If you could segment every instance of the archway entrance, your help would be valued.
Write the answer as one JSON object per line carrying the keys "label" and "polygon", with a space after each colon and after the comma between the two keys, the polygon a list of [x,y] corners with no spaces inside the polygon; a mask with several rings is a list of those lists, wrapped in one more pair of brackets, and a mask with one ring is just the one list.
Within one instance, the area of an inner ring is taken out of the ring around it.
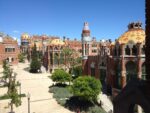
{"label": "archway entrance", "polygon": [[102,86],[102,89],[103,93],[107,93],[108,91],[107,92],[108,88],[107,90],[106,79],[105,81],[106,77],[106,69],[100,69],[100,76],[99,77],[101,78],[99,78],[101,82]]}
{"label": "archway entrance", "polygon": [[128,63],[127,61],[126,68],[126,76],[127,80],[126,78],[127,82],[132,79],[137,78],[137,68],[136,63],[132,62],[134,61],[129,61]]}
{"label": "archway entrance", "polygon": [[128,112],[129,113],[145,113],[141,106],[137,104],[133,104],[131,105],[130,106]]}

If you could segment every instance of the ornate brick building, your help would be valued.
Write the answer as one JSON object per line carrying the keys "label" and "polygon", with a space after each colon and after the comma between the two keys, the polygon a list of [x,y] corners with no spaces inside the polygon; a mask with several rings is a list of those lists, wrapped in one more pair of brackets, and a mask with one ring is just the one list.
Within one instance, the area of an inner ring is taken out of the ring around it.
{"label": "ornate brick building", "polygon": [[[84,52],[85,50],[89,51],[91,50],[90,46],[91,42],[90,37],[88,37],[88,40],[85,40],[82,41],[83,45],[83,64],[82,62],[83,70],[84,74],[94,76],[99,79],[100,79],[102,83],[107,85],[107,90],[111,92],[110,90],[112,90],[114,95],[115,95],[117,91],[125,86],[128,81],[134,78],[145,79],[145,32],[142,28],[142,24],[139,22],[135,23],[130,23],[128,26],[128,31],[126,32],[118,38],[115,42],[116,43],[112,43],[111,40],[103,40],[99,42],[98,53],[97,55],[93,55],[88,52]],[[90,36],[90,32],[86,29],[86,33],[83,28],[82,34],[86,34],[84,35],[83,36],[83,40],[84,36]]]}
{"label": "ornate brick building", "polygon": [[92,75],[94,76],[97,72],[92,69],[95,68],[95,64],[94,62],[98,61],[98,56],[97,58],[98,52],[99,47],[97,41],[96,43],[96,38],[93,38],[92,40],[90,33],[89,25],[86,21],[84,24],[84,25],[81,36],[82,36],[82,40],[81,38],[82,42],[82,66],[83,74],[86,75]]}
{"label": "ornate brick building", "polygon": [[[69,40],[69,37],[66,41],[66,39],[62,40],[58,37],[42,35],[43,36],[36,35],[30,36],[27,34],[22,34],[21,39],[21,49],[23,53],[28,53],[28,59],[30,60],[32,52],[32,49],[35,43],[37,50],[43,57],[42,62],[43,60],[43,65],[45,66],[48,71],[53,72],[53,70],[60,67],[61,64],[61,66],[65,63],[64,61],[64,57],[62,53],[63,48],[66,47],[70,48],[75,52],[73,53],[75,57],[81,57],[81,52],[82,46],[81,41],[75,40]],[[60,61],[57,60],[59,59]]]}
{"label": "ornate brick building", "polygon": [[20,51],[19,52],[19,48],[17,40],[16,40],[11,37],[7,35],[8,36],[2,35],[0,37],[0,64],[4,63],[3,62],[3,60],[7,60],[10,64],[17,64],[18,62],[18,55]]}

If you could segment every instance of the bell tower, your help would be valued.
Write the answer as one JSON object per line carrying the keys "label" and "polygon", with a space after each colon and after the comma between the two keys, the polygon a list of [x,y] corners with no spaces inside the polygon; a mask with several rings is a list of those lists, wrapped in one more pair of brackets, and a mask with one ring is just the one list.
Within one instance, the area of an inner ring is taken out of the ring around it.
{"label": "bell tower", "polygon": [[89,24],[86,22],[85,21],[83,28],[81,36],[82,38],[82,67],[83,75],[86,75],[88,71],[88,67],[86,66],[88,66],[87,64],[88,60],[87,62],[88,56],[89,56],[91,52],[90,47],[91,49],[91,40],[90,33]]}

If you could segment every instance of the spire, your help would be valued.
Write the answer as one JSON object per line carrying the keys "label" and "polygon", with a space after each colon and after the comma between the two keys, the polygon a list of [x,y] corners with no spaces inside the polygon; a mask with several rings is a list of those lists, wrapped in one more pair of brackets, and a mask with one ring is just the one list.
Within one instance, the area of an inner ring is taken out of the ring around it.
{"label": "spire", "polygon": [[84,25],[83,30],[89,30],[89,26],[88,22],[85,22]]}
{"label": "spire", "polygon": [[85,22],[83,28],[82,33],[82,37],[84,37],[87,36],[85,37],[90,36],[90,31],[88,22]]}

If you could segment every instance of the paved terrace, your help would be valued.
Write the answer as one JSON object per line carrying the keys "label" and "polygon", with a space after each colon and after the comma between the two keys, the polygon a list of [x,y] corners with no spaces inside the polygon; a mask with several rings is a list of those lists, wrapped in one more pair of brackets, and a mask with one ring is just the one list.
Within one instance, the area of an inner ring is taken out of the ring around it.
{"label": "paved terrace", "polygon": [[[21,92],[26,94],[30,93],[31,97],[30,109],[31,109],[30,113],[74,113],[70,111],[59,105],[53,97],[53,94],[51,93],[49,93],[49,86],[53,84],[52,80],[51,80],[47,77],[51,74],[47,73],[37,74],[32,74],[27,71],[28,66],[29,68],[29,63],[23,63],[25,64],[19,63],[18,65],[13,67],[15,72],[17,73],[17,79],[20,83],[21,81]],[[22,105],[17,108],[14,107],[14,109],[15,113],[28,113],[28,104],[27,97],[23,97],[25,98],[22,98]],[[8,113],[10,110],[10,108],[6,108],[8,104],[8,103],[7,99],[6,101],[0,101],[0,113]],[[2,68],[0,68],[0,72],[2,72]],[[0,76],[2,76],[2,73],[0,73]],[[0,92],[2,93],[2,90],[0,89],[1,90]]]}

